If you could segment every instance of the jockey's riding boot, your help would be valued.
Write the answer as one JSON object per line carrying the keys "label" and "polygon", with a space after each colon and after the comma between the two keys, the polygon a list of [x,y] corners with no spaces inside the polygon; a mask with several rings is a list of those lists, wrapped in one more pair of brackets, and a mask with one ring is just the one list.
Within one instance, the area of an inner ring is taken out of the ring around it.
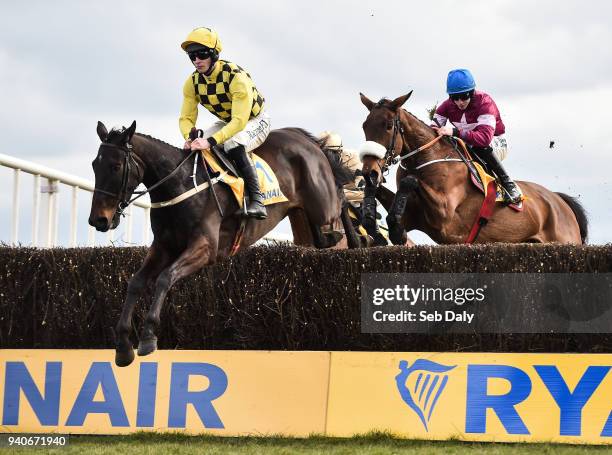
{"label": "jockey's riding boot", "polygon": [[504,199],[509,203],[518,204],[522,198],[522,194],[520,190],[513,180],[510,178],[498,157],[494,154],[492,148],[488,147],[487,149],[474,149],[485,162],[492,171],[496,174],[500,181],[501,185],[505,189]]}
{"label": "jockey's riding boot", "polygon": [[375,186],[366,186],[364,189],[364,197],[362,207],[362,224],[370,236],[374,237],[378,234],[377,215],[377,205],[375,197],[377,189]]}
{"label": "jockey's riding boot", "polygon": [[258,178],[255,166],[245,149],[244,146],[238,146],[228,151],[228,155],[235,164],[240,175],[244,179],[245,189],[248,194],[248,202],[246,211],[248,216],[257,219],[265,219],[267,216],[267,212],[263,203],[264,198],[259,186]]}

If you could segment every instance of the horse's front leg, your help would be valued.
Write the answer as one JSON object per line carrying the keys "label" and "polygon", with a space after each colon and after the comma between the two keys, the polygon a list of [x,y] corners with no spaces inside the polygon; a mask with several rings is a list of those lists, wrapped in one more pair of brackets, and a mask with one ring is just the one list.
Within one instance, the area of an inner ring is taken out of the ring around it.
{"label": "horse's front leg", "polygon": [[139,298],[142,294],[150,280],[155,280],[161,271],[167,267],[169,260],[168,256],[162,248],[155,242],[153,242],[141,267],[129,281],[126,298],[123,307],[121,315],[116,327],[116,352],[115,363],[121,367],[131,364],[134,358],[133,348],[129,338],[132,325],[132,316],[133,310]]}
{"label": "horse's front leg", "polygon": [[378,187],[382,180],[379,171],[382,165],[382,161],[372,156],[364,156],[363,163],[362,174],[366,184],[364,190],[364,197],[362,205],[362,225],[369,235],[375,238],[379,235],[377,223],[377,207],[376,194]]}
{"label": "horse's front leg", "polygon": [[398,190],[394,198],[386,219],[389,230],[389,238],[394,245],[405,245],[408,239],[406,230],[402,220],[405,214],[409,198],[414,197],[419,186],[419,181],[414,175],[408,175],[399,180]]}
{"label": "horse's front leg", "polygon": [[208,235],[200,234],[189,243],[187,247],[181,254],[169,267],[162,271],[157,279],[153,301],[144,323],[142,330],[138,348],[138,355],[143,356],[154,352],[157,348],[157,338],[155,333],[160,323],[160,315],[163,303],[169,290],[178,280],[191,274],[197,271],[206,265],[212,264],[216,260],[218,239]]}

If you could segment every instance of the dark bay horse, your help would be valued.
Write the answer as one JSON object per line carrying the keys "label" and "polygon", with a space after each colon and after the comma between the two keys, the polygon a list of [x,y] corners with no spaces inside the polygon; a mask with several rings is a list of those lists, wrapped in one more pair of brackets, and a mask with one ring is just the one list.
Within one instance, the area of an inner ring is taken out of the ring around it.
{"label": "dark bay horse", "polygon": [[[401,107],[410,98],[411,92],[394,100],[383,99],[375,103],[361,93],[361,101],[370,111],[363,125],[366,139],[365,152],[369,143],[373,150],[386,154],[385,158],[367,156],[363,158],[364,166],[363,171],[367,184],[376,186],[380,183],[382,171],[394,156],[416,152],[403,161],[396,175],[398,190],[388,219],[392,242],[401,243],[405,235],[405,230],[418,229],[428,234],[434,241],[445,244],[465,242],[482,205],[484,197],[470,181],[467,167],[460,159],[451,141],[446,138],[433,142],[437,137],[434,130]],[[477,238],[477,243],[494,242],[555,242],[581,244],[586,242],[588,223],[586,213],[577,200],[563,193],[555,193],[533,182],[519,182],[526,197],[522,211],[518,212],[500,204],[496,204],[492,216]]]}
{"label": "dark bay horse", "polygon": [[[122,313],[116,328],[116,365],[128,366],[134,359],[133,348],[129,338],[135,304],[149,283],[155,283],[153,300],[142,329],[138,349],[138,355],[147,355],[157,349],[156,329],[159,325],[162,305],[170,288],[179,280],[230,254],[240,224],[239,205],[228,186],[216,183],[215,188],[219,203],[225,215],[221,216],[214,198],[208,188],[173,206],[151,209],[151,222],[154,238],[143,264],[129,282]],[[349,170],[342,165],[335,154],[304,130],[292,127],[272,131],[265,142],[256,151],[276,173],[282,191],[289,201],[267,206],[267,220],[247,220],[240,249],[250,246],[270,231],[287,215],[303,237],[308,236],[317,248],[333,247],[339,240],[337,233],[323,233],[320,227],[332,225],[342,218],[342,186],[353,178]],[[96,131],[102,143],[92,164],[95,175],[95,188],[89,220],[89,224],[101,232],[116,228],[119,223],[120,214],[138,185],[142,183],[149,189],[152,203],[169,200],[195,187],[192,177],[195,154],[175,147],[146,135],[135,133],[136,122],[126,129],[108,131],[100,121]],[[199,185],[207,180],[201,165],[196,176]]]}

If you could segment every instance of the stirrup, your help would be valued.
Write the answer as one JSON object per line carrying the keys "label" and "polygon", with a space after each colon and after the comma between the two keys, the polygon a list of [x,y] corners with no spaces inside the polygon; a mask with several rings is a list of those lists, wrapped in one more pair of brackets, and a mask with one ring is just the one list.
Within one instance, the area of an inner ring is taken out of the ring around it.
{"label": "stirrup", "polygon": [[265,206],[263,202],[251,199],[246,207],[246,212],[247,216],[255,219],[262,220],[267,218],[267,211]]}
{"label": "stirrup", "polygon": [[504,201],[509,204],[518,204],[522,201],[523,195],[518,186],[514,183],[512,183],[513,188],[512,189],[513,191],[508,190],[507,186],[502,185],[504,197]]}

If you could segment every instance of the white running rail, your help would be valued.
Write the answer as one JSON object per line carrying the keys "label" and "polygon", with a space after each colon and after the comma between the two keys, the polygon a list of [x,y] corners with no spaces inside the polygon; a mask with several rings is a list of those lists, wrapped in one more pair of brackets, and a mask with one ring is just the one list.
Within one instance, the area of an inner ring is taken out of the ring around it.
{"label": "white running rail", "polygon": [[[77,217],[78,195],[79,189],[93,194],[94,184],[88,180],[78,177],[44,166],[6,155],[0,153],[0,166],[8,167],[13,169],[13,197],[11,231],[11,245],[17,245],[19,241],[20,183],[21,173],[25,172],[33,175],[32,236],[32,246],[55,247],[58,242],[58,215],[59,211],[57,194],[59,183],[70,186],[72,190],[69,247],[77,247]],[[126,240],[129,245],[132,241],[132,211],[134,206],[144,209],[143,243],[148,246],[151,233],[150,226],[150,202],[138,200],[126,210],[127,224]],[[45,233],[40,246],[39,233],[41,202],[41,193],[48,193],[43,202],[46,206]],[[291,235],[275,234],[266,236],[263,240],[272,241],[292,241]],[[95,229],[89,225],[87,245],[92,247],[95,242]],[[107,240],[110,244],[114,239],[114,231],[108,231]],[[41,186],[41,178],[45,179],[46,184]]]}
{"label": "white running rail", "polygon": [[[25,172],[33,175],[32,234],[32,246],[55,247],[58,242],[58,216],[59,212],[57,192],[59,183],[72,187],[69,247],[77,247],[77,210],[79,189],[93,194],[94,185],[91,181],[56,170],[48,167],[6,155],[0,153],[0,165],[13,169],[13,197],[11,231],[11,244],[16,245],[19,241],[20,189],[21,172]],[[143,240],[145,244],[149,243],[150,234],[149,219],[150,204],[145,201],[137,201],[133,204],[145,210],[145,221],[143,231]],[[41,203],[41,193],[48,193],[45,199],[46,209],[45,231],[44,239],[39,239]],[[127,209],[127,242],[131,242],[132,236],[132,205]],[[95,241],[95,229],[89,225],[87,245],[93,246]],[[107,238],[109,242],[115,239],[113,231],[108,231]],[[45,185],[41,185],[41,178],[45,180]]]}

